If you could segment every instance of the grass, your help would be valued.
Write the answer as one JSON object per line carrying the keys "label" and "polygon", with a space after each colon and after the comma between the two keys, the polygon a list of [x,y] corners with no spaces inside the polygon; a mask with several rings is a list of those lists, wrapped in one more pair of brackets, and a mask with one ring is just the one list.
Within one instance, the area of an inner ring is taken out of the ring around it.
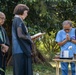
{"label": "grass", "polygon": [[[48,66],[44,64],[33,64],[33,67],[34,75],[36,75],[36,73],[39,73],[39,75],[56,75],[55,70],[55,68],[53,67]],[[6,75],[13,75],[13,71],[12,66],[8,66],[6,70]]]}
{"label": "grass", "polygon": [[34,75],[36,75],[36,73],[39,73],[39,75],[55,75],[55,68],[54,68],[50,66],[48,66],[44,64],[43,65],[41,64],[33,64]]}
{"label": "grass", "polygon": [[13,75],[13,70],[12,66],[8,66],[6,69],[6,75]]}
{"label": "grass", "polygon": [[[48,66],[47,67],[44,63],[43,65],[41,64],[33,64],[33,68],[34,74],[32,75],[36,75],[36,73],[39,73],[39,75],[56,75],[56,71],[55,73],[56,68],[55,70],[56,64],[53,62],[51,62],[52,67]],[[13,71],[12,66],[8,66],[6,70],[6,75],[13,75]],[[71,72],[69,70],[69,75],[71,75]],[[61,75],[61,71],[60,74]]]}

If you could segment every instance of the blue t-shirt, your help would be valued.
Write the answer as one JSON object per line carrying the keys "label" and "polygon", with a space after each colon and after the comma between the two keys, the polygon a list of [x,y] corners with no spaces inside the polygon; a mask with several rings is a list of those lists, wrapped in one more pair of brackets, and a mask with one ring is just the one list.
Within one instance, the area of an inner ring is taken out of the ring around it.
{"label": "blue t-shirt", "polygon": [[[62,57],[62,53],[64,50],[68,50],[69,52],[69,57],[73,57],[73,54],[76,53],[76,44],[73,43],[68,41],[68,43],[67,41],[64,45],[60,46],[61,50],[60,57]],[[64,30],[60,30],[57,34],[56,38],[56,42],[61,42],[66,39],[66,34],[67,34]],[[75,28],[72,28],[69,33],[68,33],[71,39],[75,39]],[[72,49],[68,49],[70,45],[71,47],[72,45]]]}

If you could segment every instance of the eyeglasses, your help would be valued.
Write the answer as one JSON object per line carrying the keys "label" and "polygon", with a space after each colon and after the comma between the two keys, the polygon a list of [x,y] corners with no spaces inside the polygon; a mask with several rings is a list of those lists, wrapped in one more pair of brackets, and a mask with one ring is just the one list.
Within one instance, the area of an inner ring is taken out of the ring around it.
{"label": "eyeglasses", "polygon": [[64,29],[64,31],[69,31],[71,29]]}
{"label": "eyeglasses", "polygon": [[5,18],[4,17],[0,17],[0,19],[4,20],[5,22]]}

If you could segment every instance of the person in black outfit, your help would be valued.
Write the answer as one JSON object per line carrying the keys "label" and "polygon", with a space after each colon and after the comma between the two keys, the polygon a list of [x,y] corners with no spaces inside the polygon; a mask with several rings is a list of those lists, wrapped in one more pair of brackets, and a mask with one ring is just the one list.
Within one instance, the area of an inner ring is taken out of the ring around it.
{"label": "person in black outfit", "polygon": [[[8,50],[9,46],[9,42],[7,34],[5,30],[2,26],[4,24],[5,18],[5,14],[2,12],[0,12],[0,67],[2,70],[0,70],[0,75],[5,75],[5,74],[4,70],[5,72],[6,66],[6,57]],[[3,69],[4,71],[2,71]]]}
{"label": "person in black outfit", "polygon": [[26,26],[23,21],[27,16],[28,14],[29,8],[24,4],[18,4],[15,8],[13,13],[15,14],[12,24],[12,49],[13,63],[13,75],[33,75],[32,64],[31,53],[32,55],[31,51],[32,49],[32,45],[33,43],[29,34]]}

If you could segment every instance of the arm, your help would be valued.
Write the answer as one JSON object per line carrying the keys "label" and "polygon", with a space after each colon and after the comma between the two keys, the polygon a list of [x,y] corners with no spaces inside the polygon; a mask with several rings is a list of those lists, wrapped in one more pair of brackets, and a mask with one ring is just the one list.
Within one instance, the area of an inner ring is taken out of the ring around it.
{"label": "arm", "polygon": [[3,44],[4,44],[0,38],[0,45]]}
{"label": "arm", "polygon": [[2,42],[2,41],[0,38],[0,45],[3,47],[7,46]]}
{"label": "arm", "polygon": [[22,34],[22,30],[21,27],[18,27],[17,29],[17,33],[19,38],[27,39],[27,36],[26,36]]}
{"label": "arm", "polygon": [[22,28],[20,27],[17,28],[17,33],[19,38],[27,40],[31,43],[32,43],[31,37],[30,39],[29,36],[24,34],[22,34]]}
{"label": "arm", "polygon": [[70,39],[69,34],[66,34],[66,36],[65,40],[61,40],[62,38],[61,34],[63,33],[59,32],[58,33],[56,38],[56,42],[57,41],[59,46],[63,46],[65,44],[70,41]]}
{"label": "arm", "polygon": [[60,46],[64,45],[67,41],[66,39],[61,42],[58,42],[59,47]]}
{"label": "arm", "polygon": [[67,42],[71,42],[75,44],[76,44],[76,40],[72,39],[71,40],[68,34],[67,33],[66,38],[64,41],[58,43],[59,46],[61,46],[65,44]]}
{"label": "arm", "polygon": [[6,53],[7,52],[9,47],[2,42],[0,38],[1,51],[4,53]]}
{"label": "arm", "polygon": [[4,54],[5,53],[8,51],[9,47],[7,45],[3,44],[1,44],[1,50]]}
{"label": "arm", "polygon": [[4,33],[3,37],[5,34],[5,38],[6,42],[5,40],[1,45],[1,50],[4,54],[5,53],[8,51],[9,45],[9,40],[6,32],[4,28],[2,26],[2,29]]}
{"label": "arm", "polygon": [[76,40],[72,39],[71,42],[75,44],[76,44]]}
{"label": "arm", "polygon": [[6,41],[5,45],[10,46],[10,42],[7,34],[5,30],[5,33]]}
{"label": "arm", "polygon": [[66,35],[66,39],[61,42],[58,43],[59,46],[61,46],[65,44],[66,42],[70,41],[70,37],[67,33]]}

